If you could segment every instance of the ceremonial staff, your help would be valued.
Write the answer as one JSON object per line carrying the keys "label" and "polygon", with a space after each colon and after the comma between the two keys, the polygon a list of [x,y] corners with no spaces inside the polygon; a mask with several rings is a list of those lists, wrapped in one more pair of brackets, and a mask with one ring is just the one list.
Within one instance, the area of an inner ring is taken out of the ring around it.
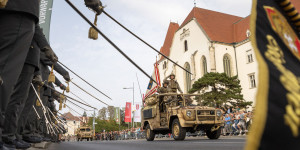
{"label": "ceremonial staff", "polygon": [[[50,130],[51,133],[52,134],[51,130],[49,129],[52,129],[53,133],[54,131],[54,130],[48,119],[46,115],[46,111],[47,112],[45,107],[42,102],[42,99],[41,101],[40,97],[37,92],[33,84],[31,83],[32,88],[33,88],[36,95],[37,96],[40,103],[42,107],[44,116],[45,118],[45,120],[47,128],[45,129],[47,129],[47,133],[49,133]],[[54,134],[56,135],[55,132]]]}
{"label": "ceremonial staff", "polygon": [[91,84],[77,74],[65,65],[59,61],[57,62],[59,63],[63,66],[68,70],[78,77],[79,78],[86,83],[99,92],[111,100],[113,100],[111,98],[102,92]]}
{"label": "ceremonial staff", "polygon": [[71,101],[69,101],[70,103],[84,110],[85,112],[86,110],[86,109],[76,104]]}
{"label": "ceremonial staff", "polygon": [[88,103],[78,96],[74,94],[74,93],[70,91],[70,93],[76,97],[80,100],[87,104],[87,105],[91,105]]}
{"label": "ceremonial staff", "polygon": [[127,28],[124,26],[119,22],[111,16],[106,12],[103,9],[103,13],[115,22],[120,26],[131,34],[145,44],[155,51],[161,55],[165,58],[172,62],[172,63],[176,65],[185,71],[192,75],[192,73],[183,67],[178,64],[168,57],[156,49],[148,43],[135,34]]}
{"label": "ceremonial staff", "polygon": [[[87,106],[91,108],[96,109],[96,108],[81,102],[80,101],[73,98],[67,95],[65,95],[66,97],[81,104]],[[46,84],[43,85],[45,86],[56,92],[60,94],[63,94],[57,91],[57,90],[50,86]]]}
{"label": "ceremonial staff", "polygon": [[99,99],[88,92],[75,83],[72,81],[70,82],[80,89],[92,97],[101,102],[108,106],[108,104]]}
{"label": "ceremonial staff", "polygon": [[151,80],[156,83],[157,82],[142,69],[130,58],[117,46],[105,35],[91,22],[87,19],[87,17],[82,14],[69,0],[64,0],[82,17],[82,18],[98,32],[104,39],[108,42],[120,53],[129,61],[138,69]]}

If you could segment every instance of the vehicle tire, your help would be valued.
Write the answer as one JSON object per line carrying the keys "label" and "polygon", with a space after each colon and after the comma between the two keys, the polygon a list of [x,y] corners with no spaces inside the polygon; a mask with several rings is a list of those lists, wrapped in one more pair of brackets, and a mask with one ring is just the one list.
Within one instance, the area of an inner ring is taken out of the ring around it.
{"label": "vehicle tire", "polygon": [[81,139],[77,138],[77,142],[78,141]]}
{"label": "vehicle tire", "polygon": [[89,141],[89,138],[87,138],[87,141]]}
{"label": "vehicle tire", "polygon": [[93,141],[93,138],[90,138],[90,141]]}
{"label": "vehicle tire", "polygon": [[80,137],[80,141],[83,141],[82,137],[81,139]]}
{"label": "vehicle tire", "polygon": [[211,132],[211,130],[207,130],[206,133],[207,137],[210,139],[218,139],[220,137],[221,133],[221,128],[218,129],[218,130]]}
{"label": "vehicle tire", "polygon": [[183,127],[182,128],[178,119],[174,119],[172,125],[172,134],[174,139],[177,140],[184,140],[186,135],[186,128]]}
{"label": "vehicle tire", "polygon": [[155,137],[155,132],[154,134],[153,129],[152,131],[149,124],[147,124],[146,129],[146,140],[149,141],[153,141]]}

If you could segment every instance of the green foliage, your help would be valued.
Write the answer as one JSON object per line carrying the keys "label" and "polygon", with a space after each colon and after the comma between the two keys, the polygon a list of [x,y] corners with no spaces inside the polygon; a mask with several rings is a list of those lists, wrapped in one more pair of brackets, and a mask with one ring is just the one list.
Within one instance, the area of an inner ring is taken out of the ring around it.
{"label": "green foliage", "polygon": [[[103,132],[103,130],[108,131],[118,131],[119,129],[119,125],[113,120],[101,120],[98,118],[96,118],[95,121],[98,124],[95,124],[95,132]],[[88,125],[92,127],[93,120],[92,116],[90,119],[89,117]],[[120,130],[126,129],[129,127],[126,125],[120,125]]]}
{"label": "green foliage", "polygon": [[224,73],[216,73],[212,72],[206,74],[201,78],[196,81],[195,82],[192,87],[192,89],[188,92],[191,93],[200,92],[201,90],[205,90],[209,88],[211,89],[211,90],[202,94],[200,98],[203,105],[220,107],[224,104],[229,103],[234,106],[238,106],[241,108],[245,108],[252,105],[252,102],[247,102],[243,99],[243,95],[241,93],[242,89],[240,85],[240,82],[237,76],[229,77]]}
{"label": "green foliage", "polygon": [[[114,107],[112,106],[107,106],[109,107],[104,107],[100,109],[98,113],[98,117],[95,118],[95,122],[98,124],[95,124],[95,132],[103,132],[103,130],[108,131],[119,131],[119,129],[121,130],[128,129],[128,124],[124,122],[125,115],[125,111],[121,109],[120,110],[120,115],[121,123],[120,125],[116,123],[116,122],[114,119]],[[88,123],[89,126],[92,127],[93,119],[93,117],[90,117]],[[141,123],[135,123],[135,127],[140,127],[141,125]],[[131,123],[129,125],[131,128]]]}

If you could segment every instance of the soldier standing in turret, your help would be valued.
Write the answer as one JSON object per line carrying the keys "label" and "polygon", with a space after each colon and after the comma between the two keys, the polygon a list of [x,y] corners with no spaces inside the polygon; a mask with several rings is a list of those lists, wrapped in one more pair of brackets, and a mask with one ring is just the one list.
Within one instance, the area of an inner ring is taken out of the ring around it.
{"label": "soldier standing in turret", "polygon": [[[168,92],[173,93],[177,93],[177,89],[180,93],[183,93],[178,83],[175,79],[175,75],[176,74],[172,73],[164,79],[164,82],[169,82],[169,83],[168,87],[170,91]],[[170,80],[167,79],[170,78]]]}
{"label": "soldier standing in turret", "polygon": [[164,93],[168,93],[169,92],[168,85],[169,81],[167,80],[163,82],[163,87],[160,87],[157,91],[158,93],[163,94]]}

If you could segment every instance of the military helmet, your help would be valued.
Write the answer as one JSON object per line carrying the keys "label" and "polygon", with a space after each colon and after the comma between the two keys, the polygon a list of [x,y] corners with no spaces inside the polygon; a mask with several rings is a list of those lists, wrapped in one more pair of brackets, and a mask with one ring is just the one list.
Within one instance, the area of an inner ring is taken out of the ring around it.
{"label": "military helmet", "polygon": [[173,76],[174,76],[175,79],[175,75],[176,74],[172,73],[171,72],[170,77]]}
{"label": "military helmet", "polygon": [[166,84],[168,85],[169,83],[169,81],[165,81],[164,80],[163,85]]}

